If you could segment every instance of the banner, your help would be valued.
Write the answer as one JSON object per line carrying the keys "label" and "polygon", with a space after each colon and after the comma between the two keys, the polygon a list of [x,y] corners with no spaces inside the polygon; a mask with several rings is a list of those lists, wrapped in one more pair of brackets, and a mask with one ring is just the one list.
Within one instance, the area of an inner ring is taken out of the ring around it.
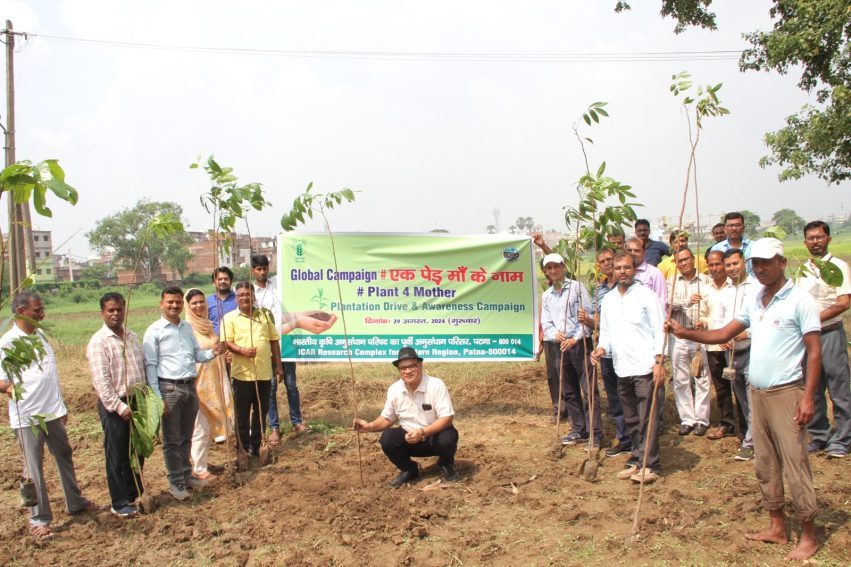
{"label": "banner", "polygon": [[336,265],[328,234],[282,233],[278,241],[278,290],[284,312],[296,315],[300,327],[282,336],[282,358],[289,361],[347,361],[346,340],[342,318],[344,313],[351,358],[356,361],[383,361],[395,359],[401,346],[413,346],[424,359],[449,361],[528,360],[534,357],[538,309],[536,303],[532,244],[528,237],[391,234],[335,234]]}

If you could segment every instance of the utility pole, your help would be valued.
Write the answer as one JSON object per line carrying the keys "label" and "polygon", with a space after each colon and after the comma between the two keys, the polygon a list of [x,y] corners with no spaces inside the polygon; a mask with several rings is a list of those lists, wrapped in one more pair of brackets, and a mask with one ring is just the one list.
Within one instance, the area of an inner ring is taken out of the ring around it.
{"label": "utility pole", "polygon": [[[9,232],[7,245],[10,269],[10,292],[17,290],[27,275],[27,257],[31,268],[35,267],[34,247],[28,203],[24,204],[16,204],[10,194],[8,198]],[[5,134],[5,167],[16,164],[15,130],[14,52],[15,42],[15,35],[11,21],[6,19],[6,29],[1,32],[5,35],[6,51],[6,92],[7,104]]]}

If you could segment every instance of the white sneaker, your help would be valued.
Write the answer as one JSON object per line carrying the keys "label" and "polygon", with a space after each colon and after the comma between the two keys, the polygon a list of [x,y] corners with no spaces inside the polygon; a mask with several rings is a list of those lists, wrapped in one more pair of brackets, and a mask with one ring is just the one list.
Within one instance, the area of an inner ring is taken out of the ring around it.
{"label": "white sneaker", "polygon": [[187,490],[183,487],[177,487],[173,485],[169,485],[169,491],[173,497],[179,501],[183,501],[187,499],[191,496]]}
{"label": "white sneaker", "polygon": [[220,435],[216,437],[215,436],[214,441],[215,443],[220,444],[224,443],[227,439],[226,436],[222,435]]}

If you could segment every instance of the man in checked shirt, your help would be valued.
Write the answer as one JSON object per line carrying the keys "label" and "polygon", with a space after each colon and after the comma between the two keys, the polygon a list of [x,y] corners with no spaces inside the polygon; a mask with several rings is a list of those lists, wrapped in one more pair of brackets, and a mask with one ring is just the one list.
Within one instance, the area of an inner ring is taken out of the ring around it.
{"label": "man in checked shirt", "polygon": [[[107,481],[112,503],[111,514],[121,518],[129,518],[136,515],[137,511],[133,504],[141,494],[141,477],[131,469],[129,452],[130,440],[130,411],[126,390],[136,384],[144,384],[146,380],[142,345],[137,335],[129,329],[124,330],[125,300],[121,294],[112,292],[102,296],[100,300],[101,315],[105,324],[93,336],[88,344],[87,355],[92,375],[93,384],[98,397],[98,413],[104,433],[104,449],[106,456]],[[140,470],[145,459],[139,456]]]}
{"label": "man in checked shirt", "polygon": [[[702,437],[708,431],[710,414],[710,382],[705,347],[698,343],[671,335],[669,339],[669,355],[671,360],[675,400],[681,423],[678,432],[683,437],[691,433]],[[704,329],[708,327],[710,315],[710,307],[707,298],[711,283],[709,277],[696,272],[694,255],[689,248],[682,248],[674,254],[677,269],[667,281],[667,293],[672,299],[672,317],[685,329]],[[692,359],[699,356],[702,360],[699,375],[692,376]],[[692,391],[692,379],[694,384],[694,391]]]}

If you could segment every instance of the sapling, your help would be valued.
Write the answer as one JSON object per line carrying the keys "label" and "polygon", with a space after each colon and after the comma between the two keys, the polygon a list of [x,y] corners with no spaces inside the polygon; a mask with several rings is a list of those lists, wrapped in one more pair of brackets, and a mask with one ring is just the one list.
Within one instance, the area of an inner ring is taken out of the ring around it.
{"label": "sapling", "polygon": [[[5,192],[15,204],[27,203],[32,199],[35,210],[41,216],[52,217],[52,210],[45,204],[48,191],[72,205],[77,203],[79,192],[65,182],[65,173],[56,159],[48,159],[34,164],[25,160],[8,166],[0,172],[0,200]],[[12,385],[11,397],[17,408],[24,393],[22,373],[34,364],[41,368],[41,362],[46,353],[40,338],[33,335],[13,339],[3,350],[2,368]],[[23,278],[13,270],[9,297],[2,299],[2,283],[4,279],[4,262],[0,261],[0,310],[4,307],[17,292],[33,284],[32,276],[38,266],[32,266],[32,272]],[[22,499],[25,505],[35,506],[35,487],[29,476],[26,460],[24,458],[24,476],[20,482]],[[55,417],[47,414],[35,414],[27,416],[28,424],[37,435],[36,427],[47,436],[46,421]],[[8,253],[10,263],[16,265],[24,250],[22,243],[17,243]],[[7,256],[6,242],[0,232],[0,259]],[[19,222],[10,216],[10,235],[17,230],[12,221]],[[38,330],[39,322],[30,320]],[[23,445],[19,438],[19,443],[23,455]]]}
{"label": "sapling", "polygon": [[[305,216],[312,219],[315,212],[319,212],[330,241],[335,272],[339,271],[338,262],[333,234],[326,212],[340,205],[345,201],[351,203],[356,197],[351,189],[345,188],[337,192],[321,193],[312,192],[314,183],[310,182],[305,191],[294,200],[292,209],[281,218],[282,228],[286,231],[292,231],[299,225],[305,223]],[[349,365],[353,414],[355,419],[359,419],[358,403],[354,367],[349,346],[349,338],[347,330],[346,317],[340,282],[337,278],[337,290],[343,328],[345,345],[343,345],[347,355]],[[364,483],[361,447],[360,432],[356,432],[359,471],[361,483]]]}
{"label": "sapling", "polygon": [[[271,204],[264,198],[261,184],[256,182],[240,185],[232,167],[222,167],[211,154],[204,162],[200,159],[189,165],[191,169],[203,168],[211,183],[209,190],[200,196],[200,201],[206,212],[211,215],[213,224],[212,232],[213,240],[213,271],[218,266],[220,241],[224,253],[229,253],[231,244],[231,235],[235,231],[238,220],[244,219],[249,209],[260,211]],[[230,439],[231,433],[224,393],[220,384],[218,395],[222,413],[226,424],[226,436]],[[237,468],[244,469],[248,466],[237,434],[234,447]],[[217,295],[215,302],[220,326],[224,317],[222,304]],[[228,337],[223,333],[221,340],[226,343]]]}

